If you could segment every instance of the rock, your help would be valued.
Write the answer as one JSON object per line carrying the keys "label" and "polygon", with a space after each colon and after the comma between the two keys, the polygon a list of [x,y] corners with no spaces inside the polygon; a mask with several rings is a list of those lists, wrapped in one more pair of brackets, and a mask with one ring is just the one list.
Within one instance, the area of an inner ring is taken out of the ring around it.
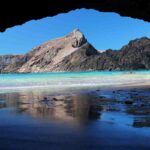
{"label": "rock", "polygon": [[98,89],[95,91],[99,92],[102,91]]}
{"label": "rock", "polygon": [[46,97],[42,97],[44,98],[38,102],[41,102],[44,103],[42,102],[46,103],[50,100]]}
{"label": "rock", "polygon": [[133,103],[134,102],[130,100],[126,100],[124,103],[128,105],[132,105]]}
{"label": "rock", "polygon": [[53,98],[54,101],[58,101],[58,99],[57,98]]}
{"label": "rock", "polygon": [[[76,48],[81,46],[87,42],[87,41],[84,36],[83,33],[81,33],[79,29],[75,29],[71,34],[71,36],[73,36],[73,39],[71,43],[72,43],[72,47]],[[73,34],[74,35],[72,35],[72,34]]]}
{"label": "rock", "polygon": [[48,98],[46,97],[44,97],[44,100],[48,100]]}
{"label": "rock", "polygon": [[57,98],[55,97],[51,99],[54,101],[65,101],[65,100],[61,98]]}
{"label": "rock", "polygon": [[[21,60],[23,56],[21,55],[1,55],[0,58],[0,73],[1,73],[5,72],[5,68],[7,68],[10,64],[14,64],[20,61],[21,61]],[[14,67],[17,68],[17,65]]]}

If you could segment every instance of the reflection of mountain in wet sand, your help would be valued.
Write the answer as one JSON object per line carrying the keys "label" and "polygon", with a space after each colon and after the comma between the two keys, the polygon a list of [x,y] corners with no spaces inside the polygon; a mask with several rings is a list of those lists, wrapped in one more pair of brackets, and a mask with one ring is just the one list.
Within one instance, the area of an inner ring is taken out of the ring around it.
{"label": "reflection of mountain in wet sand", "polygon": [[149,100],[150,98],[149,89],[145,89],[117,90],[116,91],[112,90],[108,91],[98,90],[96,95],[96,92],[87,94],[83,94],[66,95],[64,94],[52,96],[48,91],[43,92],[39,92],[35,90],[34,91],[22,92],[14,93],[0,94],[0,108],[13,108],[19,114],[26,114],[33,117],[37,119],[43,119],[51,121],[58,121],[76,124],[83,124],[87,122],[92,119],[97,119],[101,118],[102,122],[105,115],[100,116],[106,112],[111,112],[124,113],[128,116],[133,115],[133,121],[131,124],[135,127],[145,127],[150,126],[150,104]]}
{"label": "reflection of mountain in wet sand", "polygon": [[98,119],[100,116],[100,109],[98,110],[96,105],[95,105],[92,97],[88,95],[84,95],[64,96],[46,96],[46,98],[44,93],[39,93],[33,92],[25,93],[21,92],[23,93],[15,93],[4,95],[3,96],[4,99],[6,99],[6,107],[16,107],[18,113],[25,113],[31,115],[32,117],[45,119],[52,120],[62,121],[77,122],[77,123],[81,122],[85,122],[89,120],[90,119]]}

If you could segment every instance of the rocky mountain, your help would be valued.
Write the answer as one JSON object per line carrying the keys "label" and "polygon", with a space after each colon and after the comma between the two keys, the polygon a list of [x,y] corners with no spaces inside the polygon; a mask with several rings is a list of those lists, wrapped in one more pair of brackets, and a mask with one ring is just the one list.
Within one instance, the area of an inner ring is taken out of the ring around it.
{"label": "rocky mountain", "polygon": [[146,69],[150,69],[150,39],[146,37],[143,37],[143,38],[130,41],[128,45],[124,46],[119,52],[119,60],[118,65],[119,63],[119,68],[122,70],[129,70],[133,69],[131,70]]}
{"label": "rocky mountain", "polygon": [[17,63],[19,61],[21,61],[19,60],[23,57],[20,55],[1,55],[0,58],[0,72],[4,70],[5,68],[11,64]]}
{"label": "rocky mountain", "polygon": [[87,40],[83,34],[80,30],[76,29],[66,36],[61,38],[55,39],[47,42],[33,49],[28,53],[24,55],[16,55],[12,56],[10,55],[4,56],[0,56],[0,73],[15,73],[38,72],[62,71],[82,71],[103,70],[131,70],[146,69],[150,69],[150,39],[144,37],[140,39],[136,39],[131,41],[126,45],[119,50],[111,50],[111,49],[101,52],[95,49]]}

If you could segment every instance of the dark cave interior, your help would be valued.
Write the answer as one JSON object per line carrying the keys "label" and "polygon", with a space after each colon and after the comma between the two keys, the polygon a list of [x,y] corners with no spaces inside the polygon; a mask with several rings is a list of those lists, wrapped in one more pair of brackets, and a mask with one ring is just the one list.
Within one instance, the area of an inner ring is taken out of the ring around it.
{"label": "dark cave interior", "polygon": [[6,0],[2,2],[2,3],[0,11],[0,21],[1,19],[0,28],[0,32],[3,32],[8,28],[12,27],[16,25],[20,25],[28,21],[40,19],[49,16],[54,16],[60,13],[66,13],[72,10],[78,9],[82,8],[93,9],[104,12],[115,12],[121,15],[122,16],[128,16],[133,18],[142,19],[145,21],[150,21],[150,16],[149,18],[150,10],[150,1],[146,0],[91,0],[53,0],[55,1],[48,0],[44,0],[44,2],[39,0],[38,1],[30,0],[24,0],[20,1],[16,0],[10,1]]}

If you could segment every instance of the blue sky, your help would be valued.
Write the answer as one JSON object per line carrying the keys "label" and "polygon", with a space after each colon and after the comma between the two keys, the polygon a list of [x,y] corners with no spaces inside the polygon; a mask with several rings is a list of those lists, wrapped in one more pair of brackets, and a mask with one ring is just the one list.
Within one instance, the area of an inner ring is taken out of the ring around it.
{"label": "blue sky", "polygon": [[103,50],[111,48],[114,49],[118,49],[129,42],[129,40],[145,36],[150,37],[150,23],[145,22],[141,20],[125,17],[121,17],[117,14],[113,13],[107,13],[99,12],[92,10],[81,9],[79,10],[72,11],[66,14],[60,14],[56,16],[52,17],[48,17],[40,20],[34,21],[30,21],[20,26],[16,26],[8,29],[3,33],[0,33],[0,54],[23,54],[27,52],[33,48],[48,40],[64,36],[73,30],[73,29],[78,28],[83,32],[88,40],[95,48],[99,50]]}

